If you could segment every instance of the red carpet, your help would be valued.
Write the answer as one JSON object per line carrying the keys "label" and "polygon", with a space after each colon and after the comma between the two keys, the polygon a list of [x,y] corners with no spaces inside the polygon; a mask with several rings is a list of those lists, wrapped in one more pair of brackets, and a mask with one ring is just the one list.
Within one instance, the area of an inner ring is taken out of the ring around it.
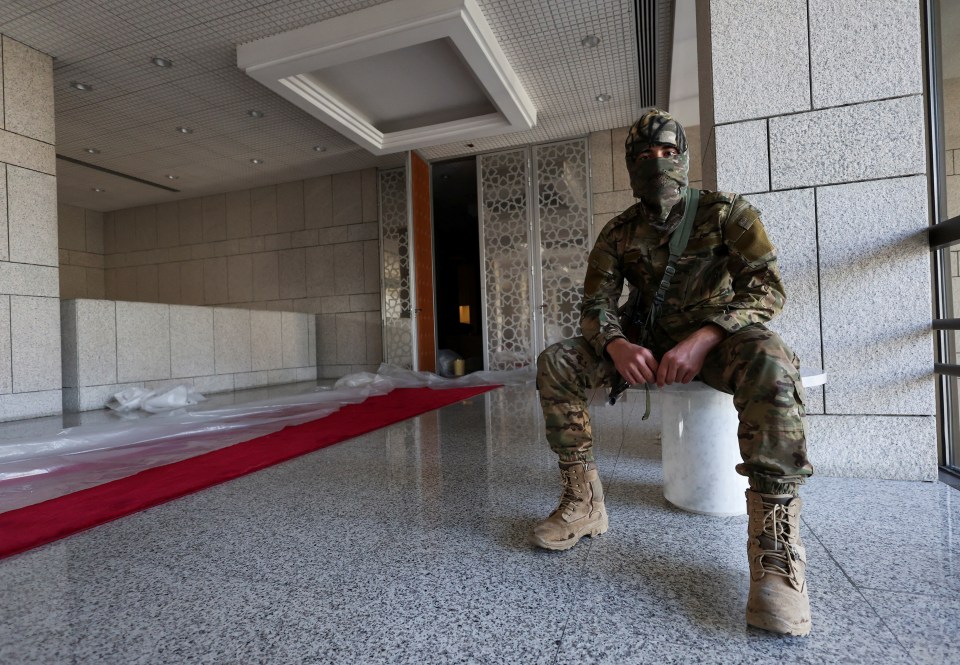
{"label": "red carpet", "polygon": [[0,514],[0,558],[16,554],[133,513],[186,495],[371,431],[486,392],[498,386],[485,386],[435,390],[424,388],[396,389],[387,395],[370,397],[361,404],[349,405],[326,417],[181,461],[145,470],[134,475],[46,501]]}

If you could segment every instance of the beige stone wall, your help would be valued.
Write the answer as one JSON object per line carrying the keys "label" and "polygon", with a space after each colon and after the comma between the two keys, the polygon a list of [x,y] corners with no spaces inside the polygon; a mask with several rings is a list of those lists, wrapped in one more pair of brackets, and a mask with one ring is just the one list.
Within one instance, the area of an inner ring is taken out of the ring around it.
{"label": "beige stone wall", "polygon": [[[593,239],[597,236],[607,222],[635,203],[630,186],[624,156],[624,143],[629,127],[591,133],[589,137],[591,168],[591,185],[593,201]],[[700,147],[700,127],[685,128],[688,140],[690,168],[689,179],[691,186],[702,187]]]}
{"label": "beige stone wall", "polygon": [[60,298],[65,299],[86,298],[101,299],[105,298],[105,269],[103,213],[60,203],[57,208],[59,245],[60,281]]}
{"label": "beige stone wall", "polygon": [[11,420],[59,413],[61,408],[60,315],[58,273],[54,109],[52,62],[50,57],[4,35],[0,40],[0,88],[3,94],[0,109],[0,420]]}
{"label": "beige stone wall", "polygon": [[104,215],[105,298],[132,301],[290,311],[320,314],[324,325],[318,339],[318,361],[323,376],[335,376],[376,367],[381,360],[379,242],[376,171],[371,169],[181,201],[109,212]]}

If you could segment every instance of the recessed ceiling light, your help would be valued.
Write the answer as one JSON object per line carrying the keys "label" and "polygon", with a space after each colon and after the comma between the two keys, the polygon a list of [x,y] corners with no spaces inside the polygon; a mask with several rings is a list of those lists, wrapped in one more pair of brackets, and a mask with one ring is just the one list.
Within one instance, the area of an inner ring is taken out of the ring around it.
{"label": "recessed ceiling light", "polygon": [[84,152],[85,152],[89,154],[100,154],[101,151],[98,149],[90,147],[86,148],[84,148]]}
{"label": "recessed ceiling light", "polygon": [[91,91],[94,89],[92,85],[76,81],[72,81],[68,84],[73,88],[80,91]]}
{"label": "recessed ceiling light", "polygon": [[97,193],[103,193],[107,191],[104,188],[96,187],[95,187],[91,190]]}
{"label": "recessed ceiling light", "polygon": [[467,148],[474,148],[475,146],[475,144],[473,143],[468,143],[466,144],[465,144]]}
{"label": "recessed ceiling light", "polygon": [[175,130],[183,134],[192,134],[194,130],[191,128],[182,126],[178,126]]}
{"label": "recessed ceiling light", "polygon": [[584,46],[590,48],[594,48],[599,45],[601,39],[595,35],[589,34],[582,38],[581,43]]}
{"label": "recessed ceiling light", "polygon": [[264,163],[264,160],[259,158],[254,158],[249,160],[251,163],[259,165]]}
{"label": "recessed ceiling light", "polygon": [[165,58],[159,57],[154,57],[149,61],[155,65],[162,68],[169,68],[173,67],[174,63],[170,60]]}
{"label": "recessed ceiling light", "polygon": [[167,174],[165,177],[170,180],[175,180],[179,179],[179,176],[171,174]]}
{"label": "recessed ceiling light", "polygon": [[313,150],[319,152],[326,152],[327,150],[327,146],[317,145],[313,147]]}
{"label": "recessed ceiling light", "polygon": [[602,94],[599,94],[595,97],[596,101],[600,102],[604,102],[604,103],[608,101],[612,98],[610,94],[604,93],[600,93]]}
{"label": "recessed ceiling light", "polygon": [[260,118],[264,117],[265,114],[261,111],[257,110],[248,110],[247,113],[248,116],[254,118]]}

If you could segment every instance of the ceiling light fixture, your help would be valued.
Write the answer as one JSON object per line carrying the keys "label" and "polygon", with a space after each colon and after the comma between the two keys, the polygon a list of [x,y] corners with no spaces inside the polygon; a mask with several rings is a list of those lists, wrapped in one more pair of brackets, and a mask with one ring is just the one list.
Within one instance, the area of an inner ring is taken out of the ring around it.
{"label": "ceiling light fixture", "polygon": [[97,193],[103,193],[107,191],[104,188],[96,187],[95,187],[91,190]]}
{"label": "ceiling light fixture", "polygon": [[257,110],[248,110],[247,115],[252,118],[260,118],[264,117],[265,114],[261,111]]}
{"label": "ceiling light fixture", "polygon": [[154,57],[149,61],[155,65],[162,68],[169,68],[173,67],[174,63],[170,60],[165,58],[159,57]]}
{"label": "ceiling light fixture", "polygon": [[601,40],[596,35],[588,34],[582,38],[581,43],[584,47],[590,48],[594,48],[598,46]]}
{"label": "ceiling light fixture", "polygon": [[167,174],[165,177],[170,180],[175,180],[179,179],[179,176],[171,174]]}
{"label": "ceiling light fixture", "polygon": [[73,88],[80,91],[91,91],[95,88],[91,85],[77,81],[72,81],[68,84]]}
{"label": "ceiling light fixture", "polygon": [[249,160],[251,163],[259,165],[264,163],[264,160],[259,158],[254,158]]}
{"label": "ceiling light fixture", "polygon": [[475,147],[475,144],[473,143],[468,143],[464,145],[468,148],[472,148],[471,149]]}
{"label": "ceiling light fixture", "polygon": [[603,103],[610,101],[612,98],[610,94],[604,93],[600,93],[595,97],[596,101]]}
{"label": "ceiling light fixture", "polygon": [[327,146],[317,145],[313,147],[314,151],[323,153],[327,151]]}
{"label": "ceiling light fixture", "polygon": [[195,131],[191,128],[182,126],[178,126],[175,130],[183,134],[191,134]]}
{"label": "ceiling light fixture", "polygon": [[86,148],[84,148],[84,152],[94,155],[96,154],[100,154],[101,151],[98,149],[90,147]]}

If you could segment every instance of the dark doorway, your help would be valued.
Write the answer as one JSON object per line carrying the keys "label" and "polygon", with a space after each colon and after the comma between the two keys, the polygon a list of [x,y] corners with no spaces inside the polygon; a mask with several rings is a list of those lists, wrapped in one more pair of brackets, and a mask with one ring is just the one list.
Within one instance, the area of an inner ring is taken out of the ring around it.
{"label": "dark doorway", "polygon": [[465,373],[483,369],[483,332],[481,293],[481,275],[478,216],[476,159],[472,157],[432,164],[432,181],[438,372],[443,375],[453,375],[453,359],[461,358]]}

